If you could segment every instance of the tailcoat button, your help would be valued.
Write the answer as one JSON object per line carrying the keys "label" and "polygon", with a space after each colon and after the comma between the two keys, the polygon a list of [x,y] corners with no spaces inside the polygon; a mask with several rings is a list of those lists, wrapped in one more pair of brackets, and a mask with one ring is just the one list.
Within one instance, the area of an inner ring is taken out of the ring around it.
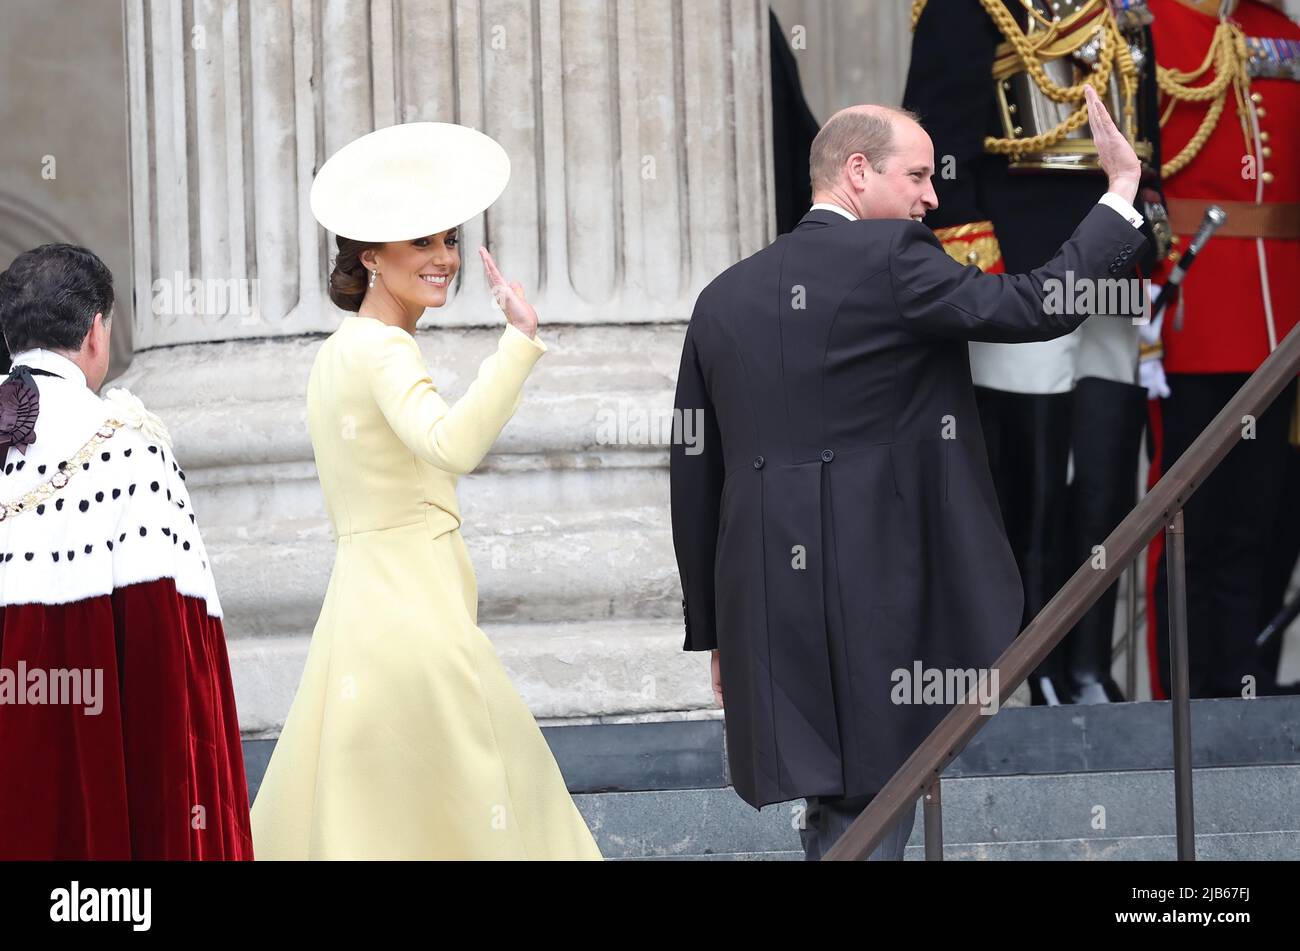
{"label": "tailcoat button", "polygon": [[831,463],[834,459],[834,451],[827,449],[822,452],[821,457],[824,463]]}
{"label": "tailcoat button", "polygon": [[753,461],[753,466],[755,470],[760,470],[764,468],[765,464],[765,460],[763,456],[759,456]]}

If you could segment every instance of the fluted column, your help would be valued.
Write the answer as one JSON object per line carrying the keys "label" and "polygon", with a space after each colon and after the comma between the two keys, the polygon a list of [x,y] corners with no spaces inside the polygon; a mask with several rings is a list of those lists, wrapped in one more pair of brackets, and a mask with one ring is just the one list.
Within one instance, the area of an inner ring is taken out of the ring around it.
{"label": "fluted column", "polygon": [[[698,292],[721,271],[774,238],[767,6],[755,0],[127,0],[136,294],[138,352],[127,383],[168,422],[188,478],[222,596],[243,728],[252,735],[277,733],[297,681],[334,558],[304,419],[306,382],[319,341],[341,318],[323,293],[333,244],[309,216],[308,195],[314,172],[335,150],[372,129],[407,121],[452,121],[480,128],[502,143],[514,164],[511,185],[492,209],[465,228],[463,270],[451,304],[427,315],[418,338],[439,388],[451,400],[463,393],[502,327],[472,250],[484,240],[537,306],[550,352],[531,379],[519,411],[480,471],[460,486],[466,539],[479,578],[480,619],[530,706],[542,718],[714,716],[705,656],[683,654],[680,597],[669,531],[666,443],[684,327]],[[196,313],[157,290],[179,274],[201,299],[217,284],[256,288],[256,307]]]}
{"label": "fluted column", "polygon": [[807,100],[818,121],[825,122],[835,111],[854,104],[873,103],[894,106],[901,104],[910,57],[911,35],[911,0],[850,0],[841,3],[824,0],[773,0],[771,5],[794,52]]}
{"label": "fluted column", "polygon": [[[161,345],[329,331],[339,320],[323,293],[332,248],[310,216],[307,198],[314,173],[328,156],[364,132],[404,121],[452,121],[477,127],[501,141],[513,160],[513,177],[505,196],[466,234],[466,248],[487,238],[509,273],[535,292],[551,319],[577,324],[682,319],[699,289],[722,268],[763,246],[772,234],[765,10],[759,0],[268,0],[250,5],[232,0],[127,0],[136,282],[153,304],[138,313],[137,351]],[[469,254],[456,295],[437,323],[467,326],[494,323],[481,272]]]}
{"label": "fluted column", "polygon": [[113,272],[117,294],[111,346],[115,367],[129,360],[131,349],[131,254],[125,237],[129,228],[124,81],[125,75],[121,11],[116,3],[87,4],[72,0],[7,0],[0,8],[0,193],[0,272],[7,268],[18,254],[50,242],[72,243],[93,249]]}

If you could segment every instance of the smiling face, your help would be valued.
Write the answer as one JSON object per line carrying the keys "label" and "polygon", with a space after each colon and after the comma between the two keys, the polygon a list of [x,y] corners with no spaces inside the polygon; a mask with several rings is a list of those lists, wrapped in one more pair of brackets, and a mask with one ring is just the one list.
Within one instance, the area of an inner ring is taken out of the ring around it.
{"label": "smiling face", "polygon": [[450,285],[460,268],[459,229],[454,228],[439,234],[402,242],[391,242],[363,253],[360,258],[369,271],[378,271],[378,277],[368,296],[388,297],[404,312],[421,312],[425,309],[442,307],[446,304]]}
{"label": "smiling face", "polygon": [[868,219],[905,219],[922,220],[926,213],[938,208],[938,199],[931,182],[935,169],[933,144],[929,135],[916,122],[900,117],[893,121],[895,150],[883,161],[881,171],[877,171],[866,164],[861,168],[862,182],[860,218]]}
{"label": "smiling face", "polygon": [[841,109],[822,127],[810,150],[810,169],[814,203],[833,203],[862,219],[908,219],[920,221],[939,205],[931,180],[935,166],[933,143],[913,113],[877,105],[865,104]]}

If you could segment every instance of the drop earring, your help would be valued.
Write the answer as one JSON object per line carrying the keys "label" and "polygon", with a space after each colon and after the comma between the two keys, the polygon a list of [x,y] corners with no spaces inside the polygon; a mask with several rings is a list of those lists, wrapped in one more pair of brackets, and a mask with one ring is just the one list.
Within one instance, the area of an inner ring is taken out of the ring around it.
{"label": "drop earring", "polygon": [[378,270],[372,270],[370,278],[368,287],[372,289],[375,287],[378,276]]}

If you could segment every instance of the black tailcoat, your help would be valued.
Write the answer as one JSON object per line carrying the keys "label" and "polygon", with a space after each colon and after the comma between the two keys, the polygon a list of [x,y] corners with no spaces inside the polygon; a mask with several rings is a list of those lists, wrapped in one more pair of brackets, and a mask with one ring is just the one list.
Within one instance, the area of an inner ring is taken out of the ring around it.
{"label": "black tailcoat", "polygon": [[1045,280],[1127,277],[1145,240],[1118,213],[1101,205],[1090,212],[1056,258],[1027,275],[991,276],[952,261],[925,225],[898,220],[850,221],[831,211],[810,211],[793,233],[724,272],[700,295],[685,339],[675,409],[701,421],[671,451],[672,528],[683,588],[687,650],[720,649],[731,778],[738,793],[754,807],[803,797],[875,794],[949,708],[892,703],[895,669],[989,667],[1017,633],[1023,594],[992,486],[970,374],[966,341],[1016,342],[1069,334],[1084,317],[1044,314]]}

